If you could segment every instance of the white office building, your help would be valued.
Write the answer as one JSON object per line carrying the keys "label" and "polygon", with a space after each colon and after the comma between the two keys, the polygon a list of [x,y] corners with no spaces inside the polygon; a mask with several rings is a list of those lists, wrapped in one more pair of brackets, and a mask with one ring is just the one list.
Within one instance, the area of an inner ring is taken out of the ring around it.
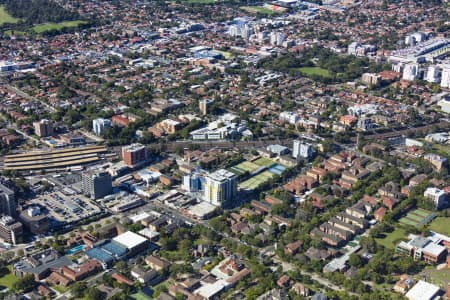
{"label": "white office building", "polygon": [[417,43],[420,43],[426,40],[427,39],[427,35],[425,33],[421,32],[415,32],[415,33],[408,35],[405,38],[405,44],[408,45],[413,46]]}
{"label": "white office building", "polygon": [[436,209],[438,209],[442,208],[446,206],[447,202],[446,196],[447,196],[445,192],[437,188],[433,187],[430,187],[426,189],[423,196],[433,201],[435,204]]}
{"label": "white office building", "polygon": [[427,70],[425,81],[432,83],[437,83],[439,82],[440,68],[436,66],[429,66]]}
{"label": "white office building", "polygon": [[440,105],[441,110],[446,113],[450,114],[450,96],[446,95],[448,96],[444,96],[437,104],[439,107]]}
{"label": "white office building", "polygon": [[305,158],[307,159],[312,157],[314,153],[314,150],[312,145],[308,143],[304,143],[304,142],[298,140],[294,140],[293,145],[293,149],[292,153],[294,158]]}
{"label": "white office building", "polygon": [[450,65],[447,65],[443,67],[441,78],[441,84],[440,82],[441,87],[448,88],[450,88]]}
{"label": "white office building", "polygon": [[299,120],[300,122],[300,118],[297,113],[292,112],[288,111],[284,112],[281,112],[279,116],[280,121],[289,123],[295,125]]}
{"label": "white office building", "polygon": [[275,46],[281,46],[285,40],[286,35],[280,32],[272,32],[270,35],[270,43]]}
{"label": "white office building", "polygon": [[99,136],[103,134],[105,129],[111,127],[111,121],[107,119],[99,118],[93,120],[93,130],[95,134],[95,135]]}
{"label": "white office building", "polygon": [[205,191],[204,195],[205,201],[217,206],[225,207],[229,207],[235,199],[237,194],[237,186],[238,182],[237,177],[235,174],[224,169],[220,169],[208,175],[205,178]]}
{"label": "white office building", "polygon": [[365,131],[369,130],[373,128],[373,123],[371,118],[367,117],[362,117],[358,119],[357,127],[362,130]]}
{"label": "white office building", "polygon": [[418,64],[408,64],[404,66],[403,73],[403,77],[401,77],[405,80],[414,81],[417,77],[419,69],[419,68]]}

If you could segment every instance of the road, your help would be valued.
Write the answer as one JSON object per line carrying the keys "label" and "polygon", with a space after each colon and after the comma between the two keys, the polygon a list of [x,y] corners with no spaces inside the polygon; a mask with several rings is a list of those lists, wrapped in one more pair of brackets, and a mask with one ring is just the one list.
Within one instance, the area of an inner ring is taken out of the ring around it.
{"label": "road", "polygon": [[38,102],[40,103],[52,112],[56,112],[56,109],[52,106],[41,100],[30,95],[15,87],[8,84],[4,84],[5,87],[9,90],[26,99]]}
{"label": "road", "polygon": [[7,127],[14,130],[23,136],[24,138],[32,140],[38,145],[40,144],[40,141],[37,139],[31,136],[20,130],[13,124],[8,124],[8,126]]}
{"label": "road", "polygon": [[[302,270],[300,270],[300,273],[304,276],[309,276],[312,280],[316,281],[322,285],[333,290],[338,291],[345,291],[345,289],[332,283],[332,282],[327,279],[322,277],[317,274]],[[281,265],[283,269],[283,272],[286,272],[290,270],[295,270],[298,268],[297,267],[288,262],[282,261],[277,257],[273,259],[273,261]],[[347,292],[351,295],[354,296],[359,296],[359,294],[351,292]]]}
{"label": "road", "polygon": [[[221,232],[216,230],[210,226],[208,221],[200,221],[189,218],[183,215],[177,211],[162,204],[155,200],[147,206],[152,207],[156,207],[165,212],[171,214],[175,215],[188,222],[194,224],[200,224],[206,227],[222,237],[241,245],[245,245],[252,248],[258,252],[260,258],[266,256],[267,252],[264,248],[259,248],[242,241],[239,239],[231,236],[225,232]],[[342,287],[337,286],[327,279],[320,276],[320,275],[301,270],[300,271],[301,273],[310,277],[314,280],[318,282],[322,285],[328,288],[332,289],[336,291],[345,291]],[[277,257],[271,257],[272,261],[275,265],[281,265],[283,268],[284,272],[298,268],[287,262],[281,260]],[[358,294],[354,293],[349,293],[350,295],[359,296]]]}

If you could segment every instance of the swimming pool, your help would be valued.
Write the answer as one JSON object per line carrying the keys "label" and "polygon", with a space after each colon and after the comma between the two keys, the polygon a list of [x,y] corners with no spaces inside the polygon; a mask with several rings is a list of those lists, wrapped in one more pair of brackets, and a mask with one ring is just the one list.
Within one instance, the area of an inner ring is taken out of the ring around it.
{"label": "swimming pool", "polygon": [[66,251],[66,255],[69,255],[74,254],[83,250],[86,246],[87,245],[81,244]]}

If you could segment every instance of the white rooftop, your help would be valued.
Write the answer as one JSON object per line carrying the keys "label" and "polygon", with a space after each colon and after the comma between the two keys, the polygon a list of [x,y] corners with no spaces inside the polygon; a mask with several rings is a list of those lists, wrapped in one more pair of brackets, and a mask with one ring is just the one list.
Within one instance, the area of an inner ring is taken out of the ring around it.
{"label": "white rooftop", "polygon": [[224,280],[219,280],[213,283],[207,283],[201,286],[199,289],[195,290],[194,294],[198,294],[206,299],[210,299],[216,295],[224,289],[227,284]]}
{"label": "white rooftop", "polygon": [[137,223],[146,218],[150,216],[150,214],[146,212],[142,212],[142,213],[131,216],[129,216],[129,217],[133,223]]}
{"label": "white rooftop", "polygon": [[423,248],[423,252],[424,251],[431,254],[435,256],[439,256],[442,252],[446,250],[446,247],[439,245],[438,245],[434,243],[429,243]]}
{"label": "white rooftop", "polygon": [[219,169],[214,172],[209,174],[209,177],[214,180],[219,181],[223,181],[229,179],[231,179],[237,177],[234,173],[231,172],[224,169]]}
{"label": "white rooftop", "polygon": [[441,289],[437,286],[421,280],[405,295],[409,300],[429,300],[433,299],[440,290]]}
{"label": "white rooftop", "polygon": [[158,232],[150,230],[149,228],[145,228],[141,230],[140,229],[139,234],[148,238],[151,239],[158,237],[160,234]]}
{"label": "white rooftop", "polygon": [[130,231],[128,231],[112,239],[116,242],[121,244],[127,248],[132,249],[149,240],[137,234]]}
{"label": "white rooftop", "polygon": [[194,205],[189,208],[189,212],[194,215],[198,217],[203,218],[204,216],[209,214],[213,212],[217,207],[205,201],[203,201],[198,204]]}

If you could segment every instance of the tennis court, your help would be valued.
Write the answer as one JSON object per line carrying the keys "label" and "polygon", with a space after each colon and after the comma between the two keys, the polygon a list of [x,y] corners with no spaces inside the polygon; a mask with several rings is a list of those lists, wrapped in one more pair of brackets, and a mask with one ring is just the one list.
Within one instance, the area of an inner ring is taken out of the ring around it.
{"label": "tennis court", "polygon": [[245,161],[241,163],[240,163],[232,168],[234,168],[240,170],[244,172],[248,172],[251,173],[257,170],[260,166],[249,161]]}
{"label": "tennis court", "polygon": [[257,188],[264,183],[271,179],[274,175],[274,174],[268,171],[265,171],[239,184],[240,188],[250,190],[256,189]]}
{"label": "tennis court", "polygon": [[408,212],[408,214],[404,217],[399,220],[400,223],[417,227],[421,225],[425,225],[432,221],[436,216],[436,214],[422,209],[415,209],[415,210]]}
{"label": "tennis court", "polygon": [[406,217],[405,217],[400,219],[400,223],[405,224],[403,225],[417,226],[418,224],[419,223]]}
{"label": "tennis court", "polygon": [[253,162],[253,163],[258,165],[260,166],[264,166],[269,168],[270,167],[275,164],[275,162],[267,158],[262,157],[254,161]]}
{"label": "tennis court", "polygon": [[426,216],[430,215],[430,212],[427,211],[422,209],[416,209],[414,212],[414,213],[423,217],[428,217]]}
{"label": "tennis court", "polygon": [[280,176],[283,172],[284,170],[285,172],[286,167],[283,166],[279,164],[275,164],[275,165],[269,168],[269,170],[270,172]]}

